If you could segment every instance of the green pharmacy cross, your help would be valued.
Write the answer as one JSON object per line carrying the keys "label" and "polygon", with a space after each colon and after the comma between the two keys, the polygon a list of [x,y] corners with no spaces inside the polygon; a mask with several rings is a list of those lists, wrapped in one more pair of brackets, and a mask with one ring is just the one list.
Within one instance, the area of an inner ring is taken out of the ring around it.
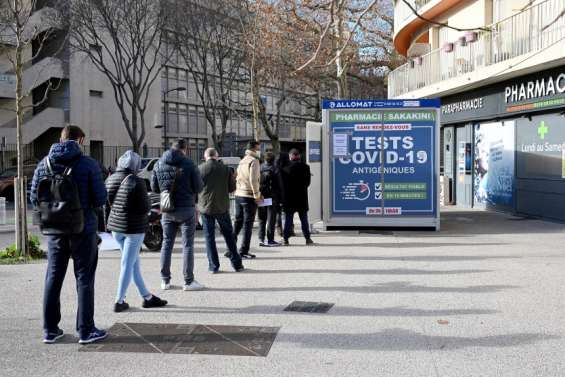
{"label": "green pharmacy cross", "polygon": [[543,121],[541,121],[537,130],[539,136],[542,141],[545,137],[545,134],[548,133],[549,129],[545,126],[545,122]]}

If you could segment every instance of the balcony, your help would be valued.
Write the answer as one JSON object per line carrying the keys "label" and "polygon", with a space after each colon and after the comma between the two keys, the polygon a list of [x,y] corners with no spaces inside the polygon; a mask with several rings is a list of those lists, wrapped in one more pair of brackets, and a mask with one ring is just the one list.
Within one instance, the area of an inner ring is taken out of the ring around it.
{"label": "balcony", "polygon": [[[44,110],[34,115],[29,111],[24,114],[23,141],[26,144],[30,143],[50,128],[62,128],[68,121],[69,116],[68,111],[61,108],[51,107],[46,107]],[[5,134],[15,137],[16,123],[16,118],[0,125],[0,130]]]}
{"label": "balcony", "polygon": [[[47,57],[25,69],[23,73],[22,88],[24,93],[28,93],[50,79],[63,79],[68,78],[64,68],[63,63],[60,59],[53,57]],[[0,75],[0,98],[15,99],[16,94],[15,91],[15,75],[11,73],[5,73]]]}
{"label": "balcony", "polygon": [[[465,78],[467,83],[491,77],[497,73],[489,68],[494,67],[501,63],[506,67],[512,67],[546,50],[556,48],[560,53],[561,57],[565,57],[559,44],[565,40],[565,17],[562,13],[565,9],[565,0],[546,0],[500,22],[485,27],[488,31],[473,32],[465,33],[456,41],[445,45],[422,56],[413,58],[407,63],[390,73],[388,77],[388,92],[389,98],[405,97],[409,93],[427,88],[434,84],[458,78]],[[488,75],[479,75],[488,71]]]}

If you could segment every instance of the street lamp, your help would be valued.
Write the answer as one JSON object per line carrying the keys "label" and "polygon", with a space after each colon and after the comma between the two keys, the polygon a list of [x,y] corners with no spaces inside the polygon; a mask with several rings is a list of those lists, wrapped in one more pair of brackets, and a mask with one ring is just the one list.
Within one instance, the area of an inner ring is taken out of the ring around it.
{"label": "street lamp", "polygon": [[168,113],[167,98],[167,94],[168,94],[174,91],[180,92],[187,91],[186,87],[177,87],[163,92],[162,102],[163,102],[165,110],[164,113],[163,125],[156,125],[155,128],[160,129],[158,128],[163,128],[164,147],[165,151],[168,147],[167,137]]}

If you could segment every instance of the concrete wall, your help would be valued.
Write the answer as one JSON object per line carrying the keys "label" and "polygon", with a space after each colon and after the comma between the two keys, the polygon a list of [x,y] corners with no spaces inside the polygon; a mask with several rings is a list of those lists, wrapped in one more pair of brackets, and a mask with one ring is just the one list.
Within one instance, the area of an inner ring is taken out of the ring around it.
{"label": "concrete wall", "polygon": [[[107,77],[96,69],[89,59],[83,55],[76,54],[71,58],[70,73],[70,86],[71,122],[80,126],[85,130],[88,139],[103,141],[104,145],[119,146],[127,146],[131,143],[115,100],[113,90]],[[150,98],[146,115],[146,136],[145,141],[149,147],[157,147],[162,144],[161,131],[154,128],[155,119],[160,119],[161,100],[160,89],[160,82],[158,78],[151,88]],[[102,92],[102,97],[92,96],[90,90]]]}

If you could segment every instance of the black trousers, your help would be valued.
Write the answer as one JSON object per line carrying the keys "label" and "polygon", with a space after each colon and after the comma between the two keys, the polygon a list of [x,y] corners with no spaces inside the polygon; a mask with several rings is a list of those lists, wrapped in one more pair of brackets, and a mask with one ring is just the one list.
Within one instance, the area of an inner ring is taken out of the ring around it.
{"label": "black trousers", "polygon": [[273,203],[273,206],[261,207],[258,208],[259,228],[259,232],[258,237],[261,242],[265,241],[265,233],[268,242],[274,242],[275,233],[275,229],[277,222],[277,214],[280,213],[280,207],[278,203]]}
{"label": "black trousers", "polygon": [[43,306],[44,330],[48,332],[56,332],[61,319],[60,304],[60,295],[70,257],[73,259],[74,270],[78,299],[78,307],[76,323],[76,329],[82,338],[88,336],[94,327],[94,294],[95,276],[98,260],[97,237],[96,231],[77,235],[53,236],[48,236],[48,261],[45,284]]}

